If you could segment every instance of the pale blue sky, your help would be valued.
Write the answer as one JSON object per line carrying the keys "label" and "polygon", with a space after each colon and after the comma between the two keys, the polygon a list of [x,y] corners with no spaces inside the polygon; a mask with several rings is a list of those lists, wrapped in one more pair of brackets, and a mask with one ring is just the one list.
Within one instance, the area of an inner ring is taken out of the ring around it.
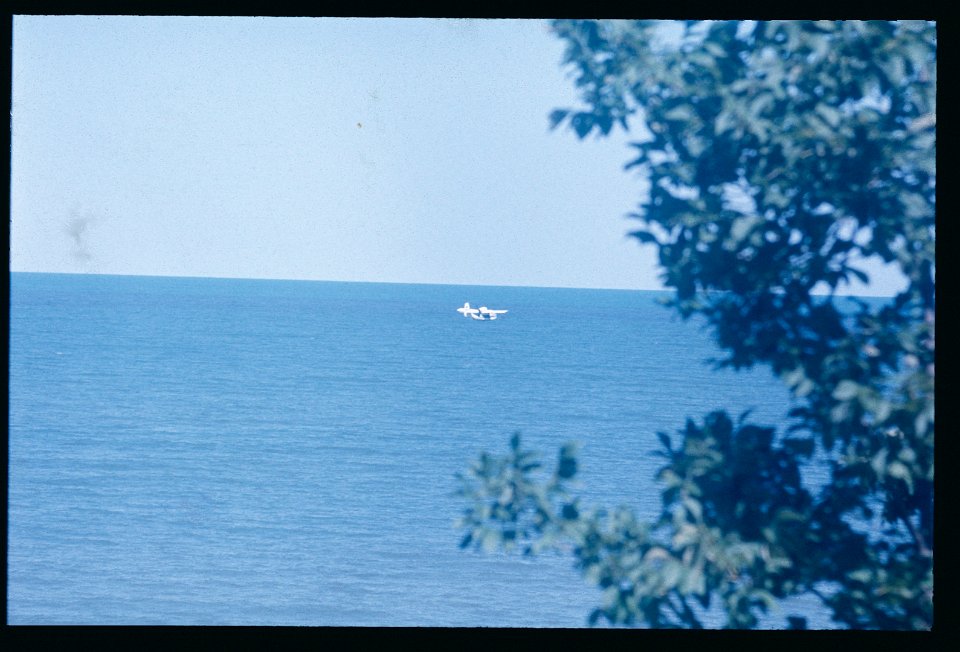
{"label": "pale blue sky", "polygon": [[[654,252],[625,235],[636,224],[625,217],[643,196],[646,180],[624,170],[631,134],[579,141],[570,131],[547,129],[550,110],[578,104],[574,86],[560,67],[563,45],[540,20],[18,16],[14,17],[11,219],[11,270],[30,271],[400,282],[659,289]],[[863,293],[889,294],[899,286],[896,277],[870,269],[879,282]]]}

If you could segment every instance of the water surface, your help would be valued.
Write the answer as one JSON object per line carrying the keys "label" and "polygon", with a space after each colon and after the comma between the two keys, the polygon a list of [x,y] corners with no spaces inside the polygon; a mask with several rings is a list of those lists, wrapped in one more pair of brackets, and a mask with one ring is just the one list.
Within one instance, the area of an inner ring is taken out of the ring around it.
{"label": "water surface", "polygon": [[[453,477],[483,450],[503,453],[514,430],[552,461],[561,443],[580,442],[584,496],[597,505],[629,504],[647,518],[658,512],[656,432],[679,430],[688,414],[698,419],[711,409],[752,410],[757,422],[782,424],[789,405],[786,390],[765,370],[714,372],[703,362],[716,352],[707,334],[657,304],[658,292],[13,273],[11,277],[8,620],[12,624],[206,624],[581,627],[600,597],[561,555],[535,559],[461,551],[453,524],[464,507]],[[493,323],[465,319],[455,311],[464,301],[511,311]],[[769,626],[780,626],[792,610],[774,614]]]}

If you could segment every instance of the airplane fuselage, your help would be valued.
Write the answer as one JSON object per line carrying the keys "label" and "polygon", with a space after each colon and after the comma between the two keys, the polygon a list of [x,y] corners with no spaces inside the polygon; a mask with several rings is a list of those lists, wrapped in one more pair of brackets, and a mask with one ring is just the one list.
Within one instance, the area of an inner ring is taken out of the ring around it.
{"label": "airplane fuselage", "polygon": [[497,319],[499,315],[505,314],[508,310],[492,310],[483,305],[479,308],[472,308],[467,301],[462,307],[457,309],[464,317],[469,317],[475,320],[493,320]]}

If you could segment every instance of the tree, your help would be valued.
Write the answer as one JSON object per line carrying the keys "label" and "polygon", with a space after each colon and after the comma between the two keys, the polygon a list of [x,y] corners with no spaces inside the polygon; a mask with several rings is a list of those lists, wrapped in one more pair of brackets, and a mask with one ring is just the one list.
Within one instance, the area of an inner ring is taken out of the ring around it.
{"label": "tree", "polygon": [[[654,523],[640,523],[629,509],[607,510],[585,507],[569,487],[577,467],[576,450],[565,445],[553,474],[543,479],[537,456],[514,435],[506,456],[483,454],[461,478],[465,507],[462,546],[518,548],[529,554],[566,543],[580,571],[603,590],[602,602],[588,620],[665,627],[700,627],[704,610],[721,601],[730,628],[754,628],[762,611],[781,598],[808,593],[821,599],[837,622],[851,628],[926,629],[932,625],[934,387],[936,26],[925,22],[685,22],[677,39],[662,38],[663,25],[655,21],[554,21],[586,108],[552,112],[552,126],[567,124],[582,138],[641,123],[645,127],[628,168],[638,166],[650,173],[651,191],[634,216],[642,226],[631,235],[657,249],[664,284],[675,291],[668,305],[686,319],[699,315],[707,322],[721,352],[717,367],[769,366],[798,400],[784,433],[720,411],[686,423],[676,436],[660,433],[662,513]],[[870,280],[857,263],[872,256],[899,267],[907,287],[880,307],[834,294],[852,279]],[[802,484],[800,469],[817,455],[829,460],[830,480],[816,491]],[[792,617],[790,627],[805,627],[804,618]]]}

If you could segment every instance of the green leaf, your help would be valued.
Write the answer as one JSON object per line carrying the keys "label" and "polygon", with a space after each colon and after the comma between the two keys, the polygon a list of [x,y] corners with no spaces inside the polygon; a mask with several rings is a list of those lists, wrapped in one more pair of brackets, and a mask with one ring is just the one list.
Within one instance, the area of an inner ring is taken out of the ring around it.
{"label": "green leaf", "polygon": [[670,468],[666,467],[657,474],[657,479],[669,487],[674,487],[682,485],[682,479]]}
{"label": "green leaf", "polygon": [[661,588],[661,595],[676,587],[683,573],[683,569],[680,563],[671,559],[666,562],[660,575],[662,590]]}
{"label": "green leaf", "polygon": [[682,522],[674,535],[672,543],[675,549],[681,549],[696,542],[699,539],[697,527],[687,522]]}
{"label": "green leaf", "polygon": [[704,45],[705,49],[712,55],[717,58],[725,58],[727,54],[726,50],[718,44],[710,41],[707,41]]}
{"label": "green leaf", "polygon": [[731,111],[721,111],[716,117],[714,125],[714,132],[716,136],[720,136],[731,129],[736,125],[737,121],[735,117]]}
{"label": "green leaf", "polygon": [[929,425],[934,421],[934,414],[933,403],[929,402],[916,416],[914,422],[914,426],[916,433],[920,436],[926,435]]}
{"label": "green leaf", "polygon": [[903,57],[897,55],[893,55],[884,63],[883,68],[893,86],[899,86],[903,83],[905,75],[905,65]]}
{"label": "green leaf", "polygon": [[908,467],[900,461],[894,461],[887,465],[887,474],[891,476],[905,481],[912,492],[912,475]]}
{"label": "green leaf", "polygon": [[706,590],[706,578],[702,568],[687,568],[679,588],[681,594],[703,594]]}
{"label": "green leaf", "polygon": [[574,477],[577,471],[577,461],[572,452],[565,447],[561,452],[560,458],[558,462],[557,476],[562,479],[568,479]]}
{"label": "green leaf", "polygon": [[671,121],[689,122],[692,121],[695,115],[693,110],[687,105],[680,105],[668,111],[664,114],[664,118]]}
{"label": "green leaf", "polygon": [[549,117],[550,127],[551,130],[555,129],[569,114],[570,110],[558,109],[551,112]]}
{"label": "green leaf", "polygon": [[873,574],[867,569],[858,569],[848,574],[848,577],[852,580],[859,583],[870,583],[873,578]]}
{"label": "green leaf", "polygon": [[644,562],[652,562],[656,560],[664,560],[671,559],[670,555],[664,548],[657,546],[652,547],[644,554],[643,558]]}
{"label": "green leaf", "polygon": [[[851,414],[850,404],[846,402],[842,402],[832,408],[829,413],[830,420],[834,423],[841,423],[850,418]],[[831,447],[828,443],[827,448]]]}
{"label": "green leaf", "polygon": [[751,597],[760,601],[761,609],[765,612],[776,607],[776,601],[773,595],[769,591],[762,589],[754,589],[751,593]]}
{"label": "green leaf", "polygon": [[857,395],[861,388],[859,384],[851,380],[842,380],[837,385],[832,394],[832,397],[840,401],[847,401],[853,398]]}
{"label": "green leaf", "polygon": [[874,417],[874,424],[879,425],[887,419],[891,413],[893,406],[891,402],[883,399],[878,399],[873,406],[872,410]]}
{"label": "green leaf", "polygon": [[598,622],[600,618],[604,616],[604,611],[601,609],[593,609],[590,613],[588,620],[588,625],[593,626]]}
{"label": "green leaf", "polygon": [[803,367],[799,366],[792,370],[782,374],[781,378],[786,385],[791,388],[795,387],[798,383],[806,377]]}
{"label": "green leaf", "polygon": [[850,267],[845,267],[845,271],[855,276],[861,283],[865,284],[869,284],[870,279],[868,275],[864,272],[858,269]]}
{"label": "green leaf", "polygon": [[736,246],[741,242],[758,226],[765,220],[757,215],[744,215],[733,220],[730,231],[729,244]]}
{"label": "green leaf", "polygon": [[799,397],[804,397],[808,395],[816,388],[816,384],[809,378],[803,378],[794,390],[794,394]]}
{"label": "green leaf", "polygon": [[832,128],[836,128],[840,123],[842,116],[841,112],[837,109],[833,107],[821,102],[815,108],[816,113],[820,115],[827,123]]}
{"label": "green leaf", "polygon": [[589,114],[585,113],[578,113],[572,116],[571,123],[578,137],[582,139],[588,135],[595,125],[595,118]]}
{"label": "green leaf", "polygon": [[496,549],[496,548],[499,543],[499,536],[494,531],[486,530],[481,533],[480,543],[482,550],[489,553]]}
{"label": "green leaf", "polygon": [[749,109],[750,118],[754,121],[759,120],[768,109],[772,107],[776,99],[772,93],[766,92],[759,95],[750,102]]}
{"label": "green leaf", "polygon": [[690,497],[688,497],[683,499],[683,505],[694,520],[699,522],[702,518],[702,507],[700,502]]}
{"label": "green leaf", "polygon": [[662,446],[665,450],[669,452],[672,450],[672,446],[670,438],[665,432],[660,431],[657,432],[657,436]]}
{"label": "green leaf", "polygon": [[629,233],[629,235],[633,236],[639,240],[643,243],[648,244],[659,244],[659,242],[655,235],[648,231],[644,230],[637,230]]}
{"label": "green leaf", "polygon": [[871,459],[870,465],[872,469],[877,475],[882,477],[885,471],[886,466],[887,450],[886,448],[881,448]]}

